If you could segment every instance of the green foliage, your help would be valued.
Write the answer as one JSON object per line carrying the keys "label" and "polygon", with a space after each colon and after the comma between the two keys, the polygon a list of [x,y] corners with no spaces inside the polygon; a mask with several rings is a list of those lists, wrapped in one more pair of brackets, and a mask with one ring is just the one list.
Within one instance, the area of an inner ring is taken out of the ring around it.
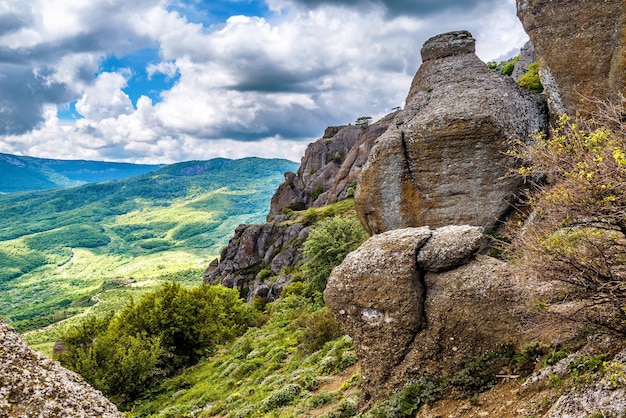
{"label": "green foliage", "polygon": [[[578,301],[582,307],[570,318],[588,326],[597,327],[626,336],[626,271],[623,267],[626,260],[626,190],[626,125],[623,118],[625,101],[617,105],[601,106],[594,118],[574,120],[563,115],[552,129],[549,136],[538,134],[533,145],[529,147],[520,144],[515,154],[527,162],[518,172],[535,185],[534,193],[528,196],[528,202],[536,215],[517,240],[513,248],[527,272],[549,280],[560,281],[568,297]],[[542,175],[547,181],[536,181]]]}
{"label": "green foliage", "polygon": [[359,182],[355,181],[350,184],[350,185],[346,190],[345,198],[353,198],[357,187]]}
{"label": "green foliage", "polygon": [[519,61],[519,55],[512,59],[507,61],[502,65],[501,74],[507,76],[511,76],[513,72],[515,64]]}
{"label": "green foliage", "polygon": [[[142,400],[134,403],[135,416],[149,416],[166,411],[172,411],[173,416],[186,416],[193,413],[199,416],[252,417],[295,417],[306,416],[308,411],[319,408],[332,409],[332,416],[355,416],[358,375],[344,373],[345,368],[353,365],[356,359],[351,339],[345,336],[326,342],[314,352],[304,350],[302,344],[306,330],[302,328],[308,321],[302,318],[325,318],[328,314],[327,308],[319,308],[303,297],[291,295],[277,300],[268,305],[269,320],[259,328],[250,328],[230,345],[210,359],[205,360],[186,370],[178,377],[165,381]],[[326,390],[321,386],[332,379],[337,381],[337,390]],[[328,362],[332,367],[323,367]],[[180,382],[185,382],[182,391]]]}
{"label": "green foliage", "polygon": [[513,72],[515,64],[519,61],[519,55],[508,60],[502,61],[499,63],[492,61],[487,63],[487,67],[494,71],[498,71],[501,74],[507,76],[511,76]]}
{"label": "green foliage", "polygon": [[323,192],[324,187],[322,183],[317,183],[311,190],[311,198],[313,202],[320,196]]}
{"label": "green foliage", "polygon": [[339,325],[330,312],[331,311],[326,307],[308,314],[302,315],[293,321],[292,327],[300,331],[300,346],[303,351],[308,354],[312,353],[320,349],[328,342],[336,339],[343,335],[343,332]]}
{"label": "green foliage", "polygon": [[540,78],[538,72],[538,67],[536,62],[529,65],[528,71],[521,76],[517,81],[519,85],[534,93],[541,93],[544,89],[541,83]]}
{"label": "green foliage", "polygon": [[59,340],[65,349],[56,357],[64,366],[81,374],[90,384],[121,402],[130,400],[165,376],[171,375],[184,367],[194,364],[201,358],[211,353],[220,345],[240,335],[253,323],[255,316],[252,309],[240,300],[237,291],[219,286],[202,286],[187,290],[175,282],[163,286],[160,290],[147,294],[136,304],[132,301],[116,316],[109,315],[102,318],[90,317],[83,323],[67,331]]}
{"label": "green foliage", "polygon": [[340,264],[349,252],[354,251],[366,239],[367,234],[357,218],[353,216],[342,217],[338,216],[322,220],[315,228],[311,230],[304,244],[303,254],[308,261],[303,265],[303,271],[307,277],[311,292],[322,292],[332,269]]}
{"label": "green foliage", "polygon": [[465,363],[461,370],[449,378],[446,382],[447,389],[453,394],[459,397],[472,397],[492,387],[497,381],[496,375],[504,368],[510,365],[514,356],[514,352],[511,346],[503,346],[500,349],[488,352],[482,358],[471,359]]}
{"label": "green foliage", "polygon": [[406,385],[398,392],[392,395],[388,400],[378,404],[369,411],[364,414],[362,418],[402,418],[413,415],[421,406],[433,403],[441,397],[440,393],[441,389],[437,382],[427,378],[422,378],[414,382],[411,382]]}

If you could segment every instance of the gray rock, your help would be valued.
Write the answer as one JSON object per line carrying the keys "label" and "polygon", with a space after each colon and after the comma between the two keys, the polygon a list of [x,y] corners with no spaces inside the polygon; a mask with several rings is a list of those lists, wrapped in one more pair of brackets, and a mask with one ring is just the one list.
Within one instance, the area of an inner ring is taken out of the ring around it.
{"label": "gray rock", "polygon": [[[452,373],[466,361],[506,343],[519,343],[522,339],[519,329],[520,321],[511,310],[511,305],[519,291],[514,290],[512,277],[505,264],[492,258],[482,256],[470,257],[476,252],[479,229],[463,226],[443,228],[433,232],[427,227],[392,230],[371,237],[358,249],[347,256],[343,263],[332,271],[324,295],[324,300],[342,327],[354,342],[356,351],[361,361],[362,385],[361,406],[365,408],[382,399],[411,379],[424,375],[434,376]],[[469,263],[443,273],[426,272],[417,260],[425,261],[434,270],[449,268],[465,261]],[[458,240],[450,251],[440,248],[453,241]],[[422,251],[426,251],[428,256],[421,256]]]}
{"label": "gray rock", "polygon": [[520,50],[519,60],[515,63],[513,71],[511,76],[514,80],[518,80],[521,76],[527,72],[530,65],[537,61],[536,53],[534,46],[531,41],[528,41]]}
{"label": "gray rock", "polygon": [[419,270],[415,262],[418,249],[431,237],[431,231],[427,228],[409,228],[401,230],[395,230],[371,237],[358,249],[347,256],[342,264],[333,270],[328,281],[324,296],[325,301],[342,327],[353,339],[357,353],[362,360],[361,366],[365,401],[369,401],[367,393],[370,387],[375,388],[387,381],[392,370],[405,356],[415,336],[425,324],[422,302],[425,292]]}
{"label": "gray rock", "polygon": [[588,98],[619,102],[621,96],[626,95],[626,3],[622,0],[578,0],[575,4],[570,0],[517,0],[517,14],[536,49],[539,74],[552,112],[557,115],[564,113],[574,116],[579,112],[583,114],[596,110],[596,103]]}
{"label": "gray rock", "polygon": [[20,335],[0,319],[0,417],[42,417],[51,418],[84,417],[123,418],[124,414],[118,412],[116,406],[107,400],[101,393],[90,386],[78,375],[64,368],[54,361],[32,350],[25,344]]}
{"label": "gray rock", "polygon": [[483,234],[481,228],[464,225],[460,226],[454,225],[439,228],[432,232],[432,236],[424,246],[420,250],[417,257],[417,262],[420,267],[426,271],[437,272],[451,269],[467,263],[479,250],[483,241]]}
{"label": "gray rock", "polygon": [[491,71],[472,51],[473,38],[466,32],[455,32],[430,39],[422,48],[429,59],[423,62],[414,78],[404,109],[398,113],[388,131],[378,139],[363,170],[355,198],[358,216],[370,233],[378,233],[398,228],[428,226],[432,228],[455,224],[467,224],[496,229],[507,215],[522,185],[518,177],[509,175],[516,161],[506,153],[512,136],[526,141],[534,131],[545,129],[547,122],[543,99],[522,89],[509,77],[504,77]]}

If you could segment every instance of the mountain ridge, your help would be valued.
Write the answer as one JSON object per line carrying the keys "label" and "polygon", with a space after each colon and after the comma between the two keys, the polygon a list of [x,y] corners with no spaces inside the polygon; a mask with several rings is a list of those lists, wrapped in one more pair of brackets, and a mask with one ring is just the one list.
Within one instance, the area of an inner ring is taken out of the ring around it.
{"label": "mountain ridge", "polygon": [[89,183],[109,181],[136,176],[164,167],[164,164],[155,164],[151,165],[113,162],[82,160],[66,160],[41,158],[0,153],[0,194],[78,186]]}

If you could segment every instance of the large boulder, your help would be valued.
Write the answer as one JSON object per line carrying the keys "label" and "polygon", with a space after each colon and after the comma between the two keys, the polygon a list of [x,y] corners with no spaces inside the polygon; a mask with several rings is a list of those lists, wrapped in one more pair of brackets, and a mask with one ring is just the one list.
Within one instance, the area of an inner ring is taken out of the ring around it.
{"label": "large boulder", "polygon": [[361,402],[364,408],[380,400],[412,378],[428,375],[433,376],[456,372],[464,361],[496,348],[501,344],[519,343],[521,337],[518,331],[519,320],[511,310],[511,304],[515,299],[511,276],[505,264],[492,258],[476,255],[480,245],[480,228],[467,226],[449,226],[432,231],[426,227],[393,230],[373,236],[358,249],[347,256],[343,263],[332,271],[324,295],[325,301],[342,327],[353,339],[356,351],[361,360],[363,381]]}
{"label": "large boulder", "polygon": [[78,375],[64,368],[54,361],[30,349],[24,342],[21,336],[0,319],[0,417],[48,417],[53,418],[84,417],[121,418],[125,415],[117,411],[116,406],[107,400],[101,393],[90,386]]}
{"label": "large boulder", "polygon": [[551,111],[556,114],[567,113],[574,116],[578,111],[593,111],[596,105],[588,99],[614,100],[626,93],[626,2],[622,0],[517,0],[517,14],[536,49],[540,78],[545,90]]}
{"label": "large boulder", "polygon": [[521,88],[510,78],[491,71],[474,53],[475,42],[469,32],[462,31],[439,35],[427,41],[422,49],[423,62],[415,76],[403,110],[398,113],[387,131],[378,139],[363,170],[355,198],[358,216],[370,233],[379,233],[398,228],[426,226],[437,227],[453,224],[467,224],[493,228],[506,216],[520,188],[520,180],[509,173],[515,162],[506,152],[511,138],[527,140],[534,131],[545,129],[547,120],[543,99]]}

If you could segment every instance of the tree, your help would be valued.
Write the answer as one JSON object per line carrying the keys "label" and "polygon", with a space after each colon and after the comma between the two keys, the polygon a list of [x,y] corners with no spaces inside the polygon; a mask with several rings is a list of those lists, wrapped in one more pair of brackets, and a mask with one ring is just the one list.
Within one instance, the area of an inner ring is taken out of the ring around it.
{"label": "tree", "polygon": [[579,301],[581,308],[573,318],[626,336],[626,119],[626,102],[623,98],[618,105],[603,104],[597,114],[585,120],[561,116],[549,136],[537,134],[534,144],[527,148],[519,147],[516,153],[528,162],[520,169],[520,173],[535,184],[535,193],[528,199],[534,213],[515,243],[530,273],[563,283],[570,292],[568,296]]}
{"label": "tree", "polygon": [[158,290],[145,295],[138,303],[130,302],[117,316],[90,317],[83,323],[69,330],[60,340],[64,348],[56,357],[66,367],[82,375],[87,382],[119,402],[125,402],[131,400],[164,377],[170,376],[213,352],[217,347],[244,333],[247,328],[252,325],[255,318],[255,311],[241,300],[237,291],[220,286],[201,286],[187,290],[175,282],[165,284]]}
{"label": "tree", "polygon": [[370,116],[362,116],[356,119],[355,125],[361,128],[365,128],[368,127],[372,119],[372,117]]}

